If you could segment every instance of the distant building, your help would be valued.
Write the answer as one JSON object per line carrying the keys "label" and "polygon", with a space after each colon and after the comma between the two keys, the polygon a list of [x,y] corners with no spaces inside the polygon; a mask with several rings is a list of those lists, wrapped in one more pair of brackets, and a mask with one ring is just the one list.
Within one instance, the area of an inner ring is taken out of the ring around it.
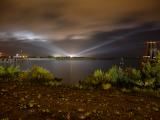
{"label": "distant building", "polygon": [[157,47],[157,45],[158,47],[157,42],[151,41],[153,42],[147,42],[147,47],[146,51],[145,56],[142,57],[145,59],[147,59],[154,60],[156,57],[158,49]]}
{"label": "distant building", "polygon": [[0,59],[2,56],[2,52],[0,52]]}
{"label": "distant building", "polygon": [[125,68],[125,64],[124,59],[122,56],[120,62],[119,67],[121,68]]}
{"label": "distant building", "polygon": [[8,56],[8,55],[2,52],[0,52],[0,58],[7,58]]}
{"label": "distant building", "polygon": [[18,59],[24,59],[28,58],[28,56],[23,54],[24,53],[18,54],[20,53],[16,53],[15,57],[14,55],[13,58]]}

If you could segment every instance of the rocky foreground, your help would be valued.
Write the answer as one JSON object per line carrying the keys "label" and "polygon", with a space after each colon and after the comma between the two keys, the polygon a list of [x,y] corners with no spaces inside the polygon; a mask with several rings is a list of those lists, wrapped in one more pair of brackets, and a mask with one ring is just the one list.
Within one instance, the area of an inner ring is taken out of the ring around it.
{"label": "rocky foreground", "polygon": [[139,93],[126,93],[120,92],[116,90],[107,90],[109,91],[101,90],[81,90],[73,88],[63,87],[52,88],[43,86],[20,85],[5,83],[0,83],[0,120],[85,120],[143,120],[160,120],[160,98],[150,95]]}

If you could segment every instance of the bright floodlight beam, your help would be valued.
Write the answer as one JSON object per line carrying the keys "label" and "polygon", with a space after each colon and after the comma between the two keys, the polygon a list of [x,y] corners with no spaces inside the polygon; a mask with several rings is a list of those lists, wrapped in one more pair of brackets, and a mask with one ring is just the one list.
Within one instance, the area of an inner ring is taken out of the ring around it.
{"label": "bright floodlight beam", "polygon": [[81,55],[85,53],[89,52],[102,47],[106,45],[108,45],[119,40],[125,39],[124,38],[129,36],[132,35],[143,32],[152,30],[156,30],[160,28],[151,28],[153,29],[143,30],[145,29],[137,30],[136,30],[127,34],[126,34],[123,36],[119,36],[113,39],[114,40],[107,41],[98,45],[92,47],[84,50],[78,53],[77,54],[77,55]]}

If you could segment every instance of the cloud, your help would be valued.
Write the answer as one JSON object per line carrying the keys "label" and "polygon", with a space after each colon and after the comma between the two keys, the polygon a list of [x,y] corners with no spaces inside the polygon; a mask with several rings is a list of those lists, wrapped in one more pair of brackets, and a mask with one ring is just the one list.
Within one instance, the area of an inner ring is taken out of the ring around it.
{"label": "cloud", "polygon": [[160,20],[160,15],[158,11],[159,1],[157,0],[140,0],[142,1],[136,0],[132,1],[124,0],[111,0],[113,1],[107,0],[67,0],[68,1],[60,0],[22,0],[1,0],[0,9],[1,9],[0,14],[1,14],[0,18],[0,22],[1,28],[6,29],[17,29],[28,30],[34,32],[38,32],[49,38],[56,39],[63,39],[68,36],[74,34],[83,34],[87,32],[91,32],[101,30],[111,30],[116,28],[120,25],[114,23],[118,22],[121,23],[140,22],[158,20]]}
{"label": "cloud", "polygon": [[43,38],[43,37],[36,35],[33,33],[25,31],[20,31],[18,32],[0,32],[0,37],[1,41],[9,41],[10,39],[14,39],[18,41],[25,42],[32,42],[36,41],[40,42],[44,42],[48,41]]}
{"label": "cloud", "polygon": [[[18,45],[13,41],[17,41],[24,46],[30,44],[32,49],[30,50],[36,50],[32,47],[37,45],[36,49],[45,49],[44,52],[50,51],[49,53],[56,51],[52,48],[60,47],[58,48],[63,54],[65,50],[69,53],[73,51],[77,52],[90,47],[94,47],[95,45],[100,44],[109,40],[114,36],[118,37],[123,35],[135,29],[141,29],[143,24],[143,29],[147,29],[153,25],[158,26],[154,23],[160,23],[160,4],[159,0],[109,0],[1,0],[0,3],[0,44],[5,42],[10,41],[12,45]],[[130,39],[125,43],[130,45],[129,43]],[[156,36],[160,36],[157,33]],[[61,48],[66,49],[64,50],[60,49]]]}
{"label": "cloud", "polygon": [[[111,56],[115,55],[116,56],[126,55],[125,54],[132,56],[133,54],[134,56],[143,54],[142,52],[145,48],[144,46],[146,41],[152,40],[157,41],[160,39],[160,35],[159,37],[160,32],[160,28],[159,24],[151,23],[147,23],[139,26],[132,28],[119,29],[111,31],[99,31],[93,32],[89,38],[84,41],[85,40],[73,40],[71,36],[71,38],[67,38],[66,40],[53,42],[53,43],[61,48],[65,48],[65,51],[68,51],[69,53],[73,53],[81,55],[96,55],[94,56],[100,55],[105,56],[101,53]],[[117,52],[116,54],[112,54],[112,52]]]}

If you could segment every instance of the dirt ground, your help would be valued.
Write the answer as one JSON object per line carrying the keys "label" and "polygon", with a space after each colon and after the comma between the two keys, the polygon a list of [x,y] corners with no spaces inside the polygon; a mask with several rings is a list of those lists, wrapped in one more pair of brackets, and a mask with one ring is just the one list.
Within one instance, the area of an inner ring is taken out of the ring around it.
{"label": "dirt ground", "polygon": [[0,83],[0,120],[82,120],[140,120],[160,120],[160,98],[144,94],[132,93],[123,93],[116,90],[81,90],[73,88],[62,87],[52,88],[45,86],[18,85],[14,84],[4,83]]}

